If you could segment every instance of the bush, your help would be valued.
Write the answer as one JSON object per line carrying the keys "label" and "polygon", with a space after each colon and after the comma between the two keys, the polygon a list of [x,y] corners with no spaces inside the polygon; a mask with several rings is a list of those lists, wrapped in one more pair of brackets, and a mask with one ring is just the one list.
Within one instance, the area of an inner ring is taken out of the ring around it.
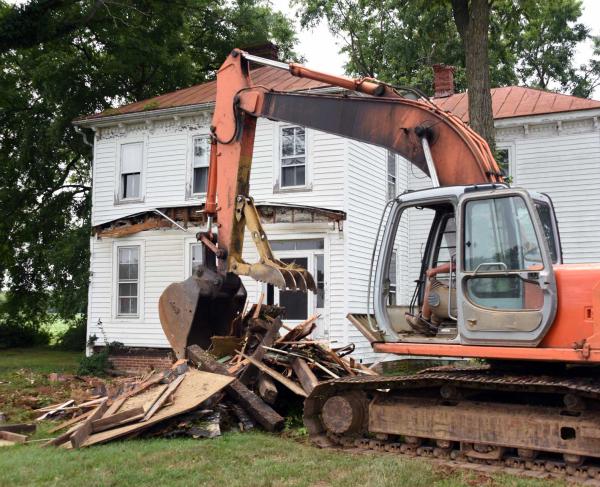
{"label": "bush", "polygon": [[77,372],[77,375],[84,375],[101,376],[106,375],[107,370],[109,367],[109,351],[107,346],[106,348],[89,356],[84,356],[80,362]]}
{"label": "bush", "polygon": [[15,321],[6,319],[0,321],[0,348],[25,347],[31,347],[35,346],[46,345],[50,342],[51,336],[48,330],[36,323]]}
{"label": "bush", "polygon": [[81,351],[85,349],[86,341],[86,333],[87,321],[84,316],[80,316],[72,321],[64,332],[57,337],[56,346],[62,350],[73,351]]}

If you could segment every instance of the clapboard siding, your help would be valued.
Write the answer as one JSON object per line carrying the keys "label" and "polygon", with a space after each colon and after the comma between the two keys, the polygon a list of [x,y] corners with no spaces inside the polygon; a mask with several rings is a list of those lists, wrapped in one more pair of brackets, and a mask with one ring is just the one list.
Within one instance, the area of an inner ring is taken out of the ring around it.
{"label": "clapboard siding", "polygon": [[509,140],[514,144],[516,161],[513,185],[532,190],[547,193],[553,200],[559,224],[565,263],[600,262],[600,187],[597,183],[600,179],[600,131],[591,125],[583,125],[578,132],[559,132],[554,127],[548,128],[542,132],[528,135],[520,134],[510,139],[503,137],[502,142]]}

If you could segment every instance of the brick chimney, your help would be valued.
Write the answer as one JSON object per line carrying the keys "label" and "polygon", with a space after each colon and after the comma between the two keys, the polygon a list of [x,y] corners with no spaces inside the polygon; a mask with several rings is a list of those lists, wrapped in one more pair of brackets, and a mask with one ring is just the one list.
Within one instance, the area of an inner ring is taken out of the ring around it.
{"label": "brick chimney", "polygon": [[454,80],[453,75],[455,68],[444,64],[433,64],[434,78],[434,98],[441,98],[451,96],[454,92]]}
{"label": "brick chimney", "polygon": [[273,42],[267,42],[249,45],[241,48],[249,54],[273,60],[279,61],[279,50],[278,46],[272,43]]}

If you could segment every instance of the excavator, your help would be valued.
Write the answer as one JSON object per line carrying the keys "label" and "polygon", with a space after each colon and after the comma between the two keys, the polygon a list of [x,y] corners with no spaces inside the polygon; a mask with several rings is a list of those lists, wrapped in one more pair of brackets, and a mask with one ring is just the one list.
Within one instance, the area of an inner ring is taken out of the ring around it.
{"label": "excavator", "polygon": [[[600,264],[563,264],[557,221],[551,199],[545,194],[509,187],[485,140],[455,116],[440,109],[420,92],[367,78],[355,79],[321,73],[298,64],[262,59],[235,48],[218,71],[206,205],[207,229],[197,235],[205,250],[204,264],[186,282],[170,284],[159,300],[160,320],[176,355],[182,359],[189,344],[209,345],[211,335],[228,334],[242,310],[247,296],[240,275],[286,289],[315,291],[314,279],[306,269],[279,261],[273,254],[248,188],[257,118],[261,117],[298,125],[379,146],[403,157],[430,177],[431,188],[400,194],[387,203],[374,246],[368,308],[366,314],[348,316],[379,353],[408,357],[471,360],[401,376],[360,376],[330,380],[319,384],[305,401],[304,421],[312,440],[320,446],[358,447],[528,469],[551,470],[600,479],[600,381],[596,379],[600,360]],[[407,215],[427,211],[430,227],[409,310],[390,301],[390,266],[394,246],[407,226]],[[251,82],[251,63],[282,69],[294,76],[315,80],[338,89],[325,92],[277,92]],[[246,230],[258,249],[259,263],[247,263],[241,258]]]}

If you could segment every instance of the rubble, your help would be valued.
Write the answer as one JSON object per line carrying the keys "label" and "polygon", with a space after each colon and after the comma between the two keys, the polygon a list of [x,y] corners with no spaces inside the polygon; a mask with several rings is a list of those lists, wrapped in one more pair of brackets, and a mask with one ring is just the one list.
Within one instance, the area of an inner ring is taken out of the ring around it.
{"label": "rubble", "polygon": [[291,405],[301,406],[302,402],[320,382],[334,378],[364,374],[378,375],[370,369],[348,357],[355,347],[332,348],[324,341],[309,339],[316,326],[317,314],[292,329],[281,321],[282,308],[257,303],[234,325],[232,336],[213,337],[213,346],[206,351],[197,345],[187,346],[187,360],[179,360],[169,369],[150,373],[143,377],[121,380],[117,387],[95,387],[93,391],[103,393],[66,401],[39,409],[38,421],[62,418],[62,422],[48,431],[60,434],[46,442],[46,446],[60,446],[64,448],[78,448],[141,435],[166,437],[187,436],[195,438],[213,438],[230,429],[246,431],[259,426],[270,432],[281,430]]}

